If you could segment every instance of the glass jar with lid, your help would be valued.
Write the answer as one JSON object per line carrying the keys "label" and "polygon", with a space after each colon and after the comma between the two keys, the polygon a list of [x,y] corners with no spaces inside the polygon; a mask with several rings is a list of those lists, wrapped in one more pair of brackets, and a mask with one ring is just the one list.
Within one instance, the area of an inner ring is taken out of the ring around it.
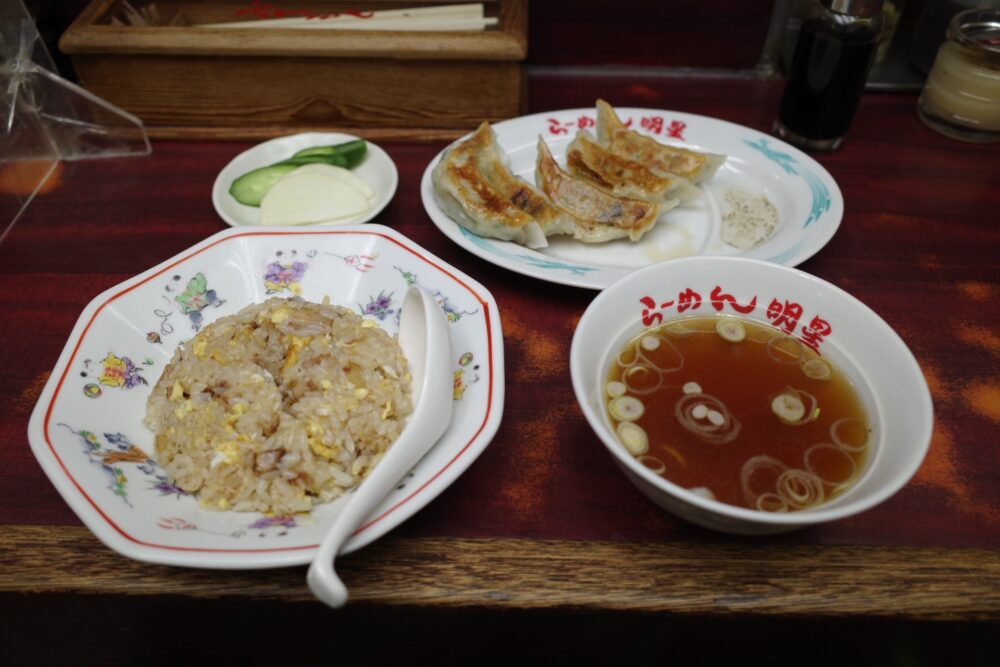
{"label": "glass jar with lid", "polygon": [[917,105],[918,115],[925,124],[938,132],[957,139],[974,142],[989,142],[1000,141],[1000,9],[973,9],[958,13],[952,18]]}

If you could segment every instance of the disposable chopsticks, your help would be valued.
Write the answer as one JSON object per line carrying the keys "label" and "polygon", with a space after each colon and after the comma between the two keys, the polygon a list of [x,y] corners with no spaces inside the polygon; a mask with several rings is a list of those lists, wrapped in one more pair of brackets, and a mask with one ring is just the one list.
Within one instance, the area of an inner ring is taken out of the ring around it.
{"label": "disposable chopsticks", "polygon": [[296,16],[198,25],[207,28],[276,28],[309,29],[447,31],[480,30],[498,23],[497,17],[485,17],[483,3],[458,4],[372,11],[361,14],[343,13],[318,14],[310,16]]}

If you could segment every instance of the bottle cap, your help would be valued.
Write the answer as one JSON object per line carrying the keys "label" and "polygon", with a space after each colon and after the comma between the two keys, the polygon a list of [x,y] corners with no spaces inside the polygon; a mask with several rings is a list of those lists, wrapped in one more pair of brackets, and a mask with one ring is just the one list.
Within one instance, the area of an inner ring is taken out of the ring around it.
{"label": "bottle cap", "polygon": [[832,11],[836,13],[865,18],[873,16],[879,12],[882,8],[883,0],[822,0],[823,5]]}

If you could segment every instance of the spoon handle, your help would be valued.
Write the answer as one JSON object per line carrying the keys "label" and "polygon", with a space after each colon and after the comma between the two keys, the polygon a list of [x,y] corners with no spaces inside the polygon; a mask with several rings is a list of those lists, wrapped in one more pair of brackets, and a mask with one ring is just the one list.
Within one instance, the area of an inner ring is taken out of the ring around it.
{"label": "spoon handle", "polygon": [[[330,564],[342,547],[388,495],[402,478],[419,460],[426,451],[417,451],[412,441],[422,435],[421,429],[413,429],[410,424],[391,447],[390,451],[397,448],[413,452],[410,456],[390,456],[388,452],[362,482],[349,496],[347,502],[320,546],[315,558],[320,564]],[[434,438],[430,445],[434,444],[438,438]]]}
{"label": "spoon handle", "polygon": [[[320,545],[307,574],[307,582],[313,593],[328,605],[336,608],[342,606],[347,600],[347,589],[336,574],[333,567],[334,560],[342,547],[419,458],[410,462],[411,456],[391,457],[387,454],[375,467],[350,496],[345,506]],[[417,434],[408,427],[392,447],[409,447],[407,434]]]}
{"label": "spoon handle", "polygon": [[313,592],[328,605],[336,607],[343,605],[347,598],[346,588],[334,572],[333,562],[342,547],[407,473],[441,437],[450,422],[452,406],[452,380],[447,372],[450,355],[450,335],[447,321],[440,307],[429,293],[413,286],[406,296],[400,328],[400,343],[408,360],[412,360],[410,371],[413,381],[414,412],[410,416],[402,433],[352,494],[322,541],[309,569],[307,581]]}

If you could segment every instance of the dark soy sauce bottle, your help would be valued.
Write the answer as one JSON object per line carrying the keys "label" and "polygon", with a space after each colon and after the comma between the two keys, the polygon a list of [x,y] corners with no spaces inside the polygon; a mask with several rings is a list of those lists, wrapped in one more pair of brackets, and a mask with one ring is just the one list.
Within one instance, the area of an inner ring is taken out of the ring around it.
{"label": "dark soy sauce bottle", "polygon": [[807,150],[830,151],[839,148],[851,124],[875,56],[882,30],[881,0],[818,0],[810,9],[803,22],[789,70],[787,82],[777,119],[774,124],[774,133],[782,139]]}

